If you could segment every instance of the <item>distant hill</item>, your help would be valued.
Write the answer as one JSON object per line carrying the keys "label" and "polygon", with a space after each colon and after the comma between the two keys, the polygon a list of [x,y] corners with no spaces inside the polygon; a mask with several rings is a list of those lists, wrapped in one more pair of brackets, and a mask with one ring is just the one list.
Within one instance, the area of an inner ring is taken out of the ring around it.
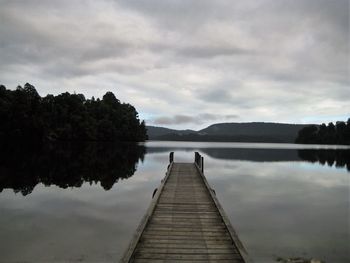
{"label": "distant hill", "polygon": [[202,135],[228,135],[232,136],[235,135],[258,136],[292,136],[295,138],[299,130],[305,127],[306,125],[289,124],[275,123],[253,122],[249,123],[222,123],[214,124],[197,132]]}
{"label": "distant hill", "polygon": [[264,142],[293,143],[295,140],[299,131],[300,130],[309,125],[294,124],[274,123],[253,122],[249,123],[220,123],[211,125],[204,129],[198,131],[190,130],[177,130],[160,127],[150,126],[147,127],[149,140],[162,140],[185,141],[207,141],[230,142]]}
{"label": "distant hill", "polygon": [[171,134],[174,134],[185,135],[193,133],[197,133],[197,131],[191,130],[178,130],[161,127],[151,126],[147,126],[147,133],[149,137],[149,139],[154,139],[160,136]]}

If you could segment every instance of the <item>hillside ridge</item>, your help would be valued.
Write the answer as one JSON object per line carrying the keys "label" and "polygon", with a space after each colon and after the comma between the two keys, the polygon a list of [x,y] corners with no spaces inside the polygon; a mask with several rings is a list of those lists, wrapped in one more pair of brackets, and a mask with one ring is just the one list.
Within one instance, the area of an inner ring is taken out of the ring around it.
{"label": "hillside ridge", "polygon": [[299,131],[303,128],[312,124],[296,124],[284,123],[262,122],[233,122],[229,123],[216,123],[198,131],[194,130],[180,130],[154,126],[147,126],[147,132],[150,140],[163,140],[186,141],[222,141],[235,142],[233,141],[242,142],[274,142],[289,143],[294,142]]}

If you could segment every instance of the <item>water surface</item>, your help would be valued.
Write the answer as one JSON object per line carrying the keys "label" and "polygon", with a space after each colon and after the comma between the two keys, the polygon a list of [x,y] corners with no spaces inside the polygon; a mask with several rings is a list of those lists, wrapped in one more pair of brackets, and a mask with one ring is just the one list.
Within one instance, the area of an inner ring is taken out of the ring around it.
{"label": "water surface", "polygon": [[254,262],[276,262],[277,257],[288,258],[293,257],[316,258],[329,262],[349,262],[349,192],[350,150],[343,147],[327,146],[311,146],[268,144],[161,142],[148,142],[143,145],[111,145],[101,144],[79,145],[55,145],[48,147],[33,147],[18,145],[2,149],[0,160],[0,262],[117,262],[150,203],[153,190],[158,187],[164,175],[170,151],[175,151],[175,161],[193,162],[194,151],[199,151],[205,158],[205,174]]}

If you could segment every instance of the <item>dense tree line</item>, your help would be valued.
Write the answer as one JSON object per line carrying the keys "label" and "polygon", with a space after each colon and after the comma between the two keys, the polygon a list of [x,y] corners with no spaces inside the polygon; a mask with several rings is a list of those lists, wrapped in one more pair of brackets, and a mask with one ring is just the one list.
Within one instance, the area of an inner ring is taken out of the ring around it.
{"label": "dense tree line", "polygon": [[143,141],[147,138],[146,129],[144,121],[140,122],[137,111],[132,105],[125,103],[121,103],[112,92],[107,92],[101,100],[93,98],[87,99],[81,94],[71,94],[66,92],[56,96],[52,95],[41,97],[33,86],[27,83],[23,87],[19,86],[14,90],[9,90],[4,86],[0,84],[0,140],[32,140],[43,141],[47,140],[88,141]]}
{"label": "dense tree line", "polygon": [[311,125],[304,128],[299,131],[298,136],[295,143],[314,144],[333,144],[350,145],[350,117],[347,122],[339,121],[334,125],[332,122],[327,125],[323,123],[323,124],[318,126],[316,125]]}

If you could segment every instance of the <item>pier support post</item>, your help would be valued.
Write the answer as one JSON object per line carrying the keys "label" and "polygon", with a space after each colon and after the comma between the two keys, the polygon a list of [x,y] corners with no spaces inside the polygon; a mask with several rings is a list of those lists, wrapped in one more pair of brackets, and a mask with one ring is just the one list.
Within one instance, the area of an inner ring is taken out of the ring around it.
{"label": "pier support post", "polygon": [[169,163],[172,163],[174,160],[174,152],[170,152],[169,157]]}
{"label": "pier support post", "polygon": [[203,157],[198,153],[200,152],[195,152],[195,162],[203,174],[204,170],[204,157]]}
{"label": "pier support post", "polygon": [[195,152],[195,162],[200,168],[200,154],[197,152]]}
{"label": "pier support post", "polygon": [[204,172],[204,157],[201,157],[201,170],[203,174]]}

